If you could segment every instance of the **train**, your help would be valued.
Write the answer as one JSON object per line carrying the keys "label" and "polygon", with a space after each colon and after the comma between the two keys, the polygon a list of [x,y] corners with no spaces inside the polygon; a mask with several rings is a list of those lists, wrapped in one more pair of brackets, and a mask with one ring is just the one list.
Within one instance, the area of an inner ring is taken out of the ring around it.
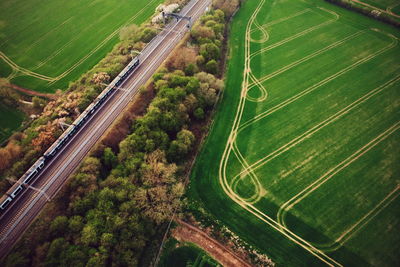
{"label": "train", "polygon": [[17,199],[23,192],[27,188],[34,183],[35,179],[41,172],[61,150],[65,145],[82,127],[87,121],[117,89],[134,70],[139,66],[140,62],[139,57],[134,57],[129,63],[119,74],[97,97],[80,115],[62,134],[45,152],[22,176],[2,197],[0,200],[0,214],[5,213],[15,199]]}

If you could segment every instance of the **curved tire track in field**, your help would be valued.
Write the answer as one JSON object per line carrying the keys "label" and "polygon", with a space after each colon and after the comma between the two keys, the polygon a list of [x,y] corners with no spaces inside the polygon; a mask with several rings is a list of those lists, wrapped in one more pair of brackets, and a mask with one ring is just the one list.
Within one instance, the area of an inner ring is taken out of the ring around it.
{"label": "curved tire track in field", "polygon": [[54,78],[37,73],[29,70],[25,68],[21,67],[15,63],[2,52],[0,50],[0,58],[11,67],[13,71],[17,71],[17,72],[25,74],[27,76],[32,76],[32,77],[47,81],[51,81],[55,79]]}
{"label": "curved tire track in field", "polygon": [[[359,149],[354,153],[350,156],[329,170],[323,175],[316,180],[293,197],[282,205],[279,210],[277,215],[277,219],[278,223],[282,225],[285,229],[289,229],[285,221],[287,213],[297,204],[324,184],[331,179],[337,174],[346,168],[359,159],[369,151],[385,140],[398,130],[400,129],[400,122],[397,122],[389,128],[383,132]],[[358,230],[357,226],[361,223],[357,223],[349,229],[349,230],[344,232],[339,238],[335,240],[335,243],[331,244],[317,245],[321,248],[327,248],[332,252],[333,247],[338,248],[337,244],[344,243],[343,239],[346,238],[347,241],[350,237],[348,235]],[[366,221],[368,217],[364,216]],[[371,213],[371,211],[367,213],[367,215]],[[397,192],[398,187],[397,185],[396,190]]]}
{"label": "curved tire track in field", "polygon": [[[245,200],[252,204],[260,200],[265,193],[254,171],[276,157],[289,150],[306,139],[311,135],[333,122],[354,108],[353,104],[356,104],[365,97],[374,92],[379,91],[381,87],[376,88],[363,97],[360,98],[348,106],[312,128],[278,149],[250,165],[246,161],[237,146],[236,138],[238,134],[251,124],[252,124],[294,102],[323,85],[331,81],[373,58],[398,45],[397,39],[392,38],[392,43],[372,54],[358,61],[336,73],[308,88],[296,95],[286,100],[267,111],[258,115],[252,119],[239,126],[235,133],[236,133],[233,145],[233,149],[244,169],[232,179],[231,184],[235,191],[239,181],[248,174],[250,174],[250,178],[256,189],[255,195]],[[257,196],[260,192],[262,192],[262,195]]]}

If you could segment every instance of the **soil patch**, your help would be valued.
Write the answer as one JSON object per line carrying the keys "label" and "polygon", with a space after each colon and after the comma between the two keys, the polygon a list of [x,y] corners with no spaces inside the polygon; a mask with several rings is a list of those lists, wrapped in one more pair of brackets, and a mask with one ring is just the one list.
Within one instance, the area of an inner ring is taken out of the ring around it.
{"label": "soil patch", "polygon": [[195,244],[199,246],[216,260],[224,266],[229,267],[251,267],[252,265],[248,263],[219,242],[209,236],[201,230],[181,220],[176,220],[179,226],[172,231],[172,236],[179,241],[184,242],[190,242]]}

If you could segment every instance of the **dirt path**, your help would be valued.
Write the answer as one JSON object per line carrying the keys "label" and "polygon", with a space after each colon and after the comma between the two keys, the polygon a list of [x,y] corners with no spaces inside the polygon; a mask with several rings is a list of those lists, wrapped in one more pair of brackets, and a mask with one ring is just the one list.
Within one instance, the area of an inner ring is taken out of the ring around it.
{"label": "dirt path", "polygon": [[24,88],[18,86],[13,84],[6,85],[13,89],[17,91],[22,92],[22,93],[34,96],[38,96],[43,97],[50,99],[57,99],[57,96],[54,94],[50,94],[42,93],[31,90]]}
{"label": "dirt path", "polygon": [[180,226],[176,228],[172,231],[172,236],[180,241],[193,243],[199,246],[221,264],[226,267],[251,267],[252,265],[248,263],[217,241],[209,236],[201,230],[181,220],[177,220],[177,222]]}

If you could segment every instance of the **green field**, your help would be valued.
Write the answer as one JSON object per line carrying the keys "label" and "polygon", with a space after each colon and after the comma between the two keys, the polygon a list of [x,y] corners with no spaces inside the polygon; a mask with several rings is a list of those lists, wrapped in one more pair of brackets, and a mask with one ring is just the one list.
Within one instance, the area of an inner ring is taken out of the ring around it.
{"label": "green field", "polygon": [[24,115],[23,113],[0,102],[0,144],[4,142],[12,133],[20,127],[24,119]]}
{"label": "green field", "polygon": [[400,226],[400,130],[400,52],[399,41],[400,31],[369,18],[320,0],[251,1],[246,1],[233,20],[226,88],[210,134],[197,160],[191,177],[190,196],[203,204],[205,208],[248,242],[257,246],[279,264],[286,266],[398,266],[400,262],[397,252],[400,248],[398,230]]}
{"label": "green field", "polygon": [[205,252],[201,249],[193,244],[189,243],[179,243],[175,240],[171,239],[166,244],[159,262],[158,267],[189,267],[187,266],[196,267],[216,267],[221,266]]}
{"label": "green field", "polygon": [[164,0],[123,0],[119,1],[101,0],[66,1],[58,0],[34,0],[24,1],[2,0],[0,4],[0,76],[10,78],[12,82],[20,86],[44,92],[54,92],[57,88],[65,89],[70,81],[77,79],[80,75],[92,67],[111,50],[118,40],[119,29],[128,24],[141,24],[153,14],[156,6]]}

